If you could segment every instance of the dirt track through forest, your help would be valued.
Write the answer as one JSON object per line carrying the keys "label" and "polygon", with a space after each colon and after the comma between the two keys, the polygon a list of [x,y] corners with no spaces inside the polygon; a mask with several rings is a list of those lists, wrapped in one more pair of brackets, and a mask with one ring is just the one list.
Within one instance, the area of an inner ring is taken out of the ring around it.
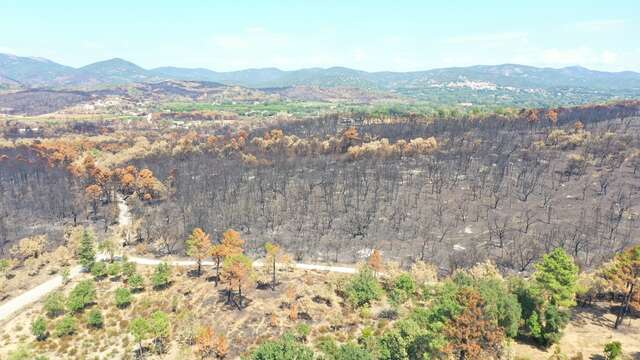
{"label": "dirt track through forest", "polygon": [[[57,275],[43,283],[0,305],[0,322],[10,318],[21,310],[45,297],[49,293],[57,289],[63,285],[63,276]],[[296,269],[353,274],[357,272],[357,268],[344,266],[335,266],[301,263],[294,263],[290,265]],[[119,196],[118,201],[120,226],[123,228],[131,224],[131,215],[125,200]],[[128,261],[142,265],[157,265],[165,261],[161,259],[128,256]],[[168,260],[166,262],[173,266],[187,267],[197,265],[194,260],[183,259],[185,260]],[[76,277],[83,272],[81,266],[75,266],[70,271],[69,280]],[[214,266],[217,264],[212,261],[203,261],[202,266]],[[254,267],[260,267],[265,266],[263,262],[259,260],[253,263]],[[100,261],[106,259],[106,255],[99,253],[97,257]]]}

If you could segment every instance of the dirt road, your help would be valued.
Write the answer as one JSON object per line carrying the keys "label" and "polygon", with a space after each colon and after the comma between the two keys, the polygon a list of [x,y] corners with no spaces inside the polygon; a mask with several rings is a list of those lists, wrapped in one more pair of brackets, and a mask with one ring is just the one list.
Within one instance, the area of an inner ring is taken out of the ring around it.
{"label": "dirt road", "polygon": [[[61,286],[63,281],[62,276],[58,275],[43,283],[0,305],[0,322],[9,318],[14,314],[28,306],[42,299],[48,294]],[[352,274],[357,272],[357,267],[323,265],[317,264],[295,263],[291,265],[297,269]],[[157,265],[166,260],[172,266],[190,267],[196,265],[196,261],[187,259],[179,260],[167,260],[130,256],[127,260],[137,264],[144,265]],[[118,205],[120,211],[119,218],[121,228],[126,231],[126,227],[131,223],[131,215],[125,200],[119,196]],[[80,274],[82,270],[80,266],[76,266],[70,270],[70,280]],[[260,259],[253,263],[254,267],[261,267],[265,265]],[[203,261],[202,266],[215,266],[215,262],[211,261]],[[96,257],[100,260],[106,259],[106,255],[100,254]]]}

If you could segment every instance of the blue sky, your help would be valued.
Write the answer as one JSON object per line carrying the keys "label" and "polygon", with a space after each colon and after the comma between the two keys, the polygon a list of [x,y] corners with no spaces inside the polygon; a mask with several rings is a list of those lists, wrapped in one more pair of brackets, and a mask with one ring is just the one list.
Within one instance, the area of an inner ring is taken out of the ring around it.
{"label": "blue sky", "polygon": [[287,69],[314,67],[344,66],[372,71],[383,70],[403,71],[480,64],[516,63],[555,67],[578,65],[600,70],[640,70],[640,0],[616,1],[544,1],[453,0],[443,1],[310,0],[288,1],[211,0],[145,1],[0,0],[0,52],[43,57],[72,66],[79,66],[114,57],[124,58],[147,68],[169,65],[207,68],[222,71],[271,66]]}

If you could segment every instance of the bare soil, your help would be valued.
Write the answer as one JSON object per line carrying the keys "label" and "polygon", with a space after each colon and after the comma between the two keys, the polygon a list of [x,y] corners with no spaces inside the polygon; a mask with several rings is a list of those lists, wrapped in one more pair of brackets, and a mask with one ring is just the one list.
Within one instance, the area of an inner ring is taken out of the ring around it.
{"label": "bare soil", "polygon": [[[581,353],[584,359],[605,359],[602,355],[605,344],[612,341],[617,341],[621,342],[624,353],[632,359],[640,359],[640,319],[630,316],[618,330],[614,329],[615,314],[611,310],[612,303],[607,302],[600,302],[588,307],[578,307],[574,309],[571,321],[564,331],[564,334],[559,344],[561,351],[571,357]],[[543,349],[525,343],[515,343],[514,348],[516,355],[524,359],[539,360],[547,360],[552,354],[555,348]]]}
{"label": "bare soil", "polygon": [[[337,283],[348,275],[299,270],[279,272],[279,283],[274,291],[266,283],[270,277],[265,274],[258,274],[258,284],[247,291],[242,310],[226,302],[226,291],[222,283],[216,288],[213,280],[214,270],[207,268],[201,277],[194,277],[192,269],[175,267],[172,285],[164,290],[152,290],[148,284],[145,291],[134,295],[134,301],[128,308],[120,309],[115,306],[115,290],[124,285],[121,280],[107,278],[97,282],[98,301],[92,307],[100,308],[105,318],[105,326],[101,329],[90,329],[86,323],[87,310],[77,316],[78,331],[75,335],[59,338],[51,334],[45,341],[36,342],[30,332],[32,320],[43,314],[42,302],[35,304],[13,318],[0,324],[0,359],[21,343],[28,344],[36,354],[58,359],[94,358],[99,359],[130,359],[134,357],[137,346],[129,332],[129,322],[136,317],[149,315],[157,309],[169,313],[172,325],[172,340],[167,354],[156,358],[171,359],[195,358],[192,346],[178,341],[188,327],[209,326],[214,328],[217,334],[223,334],[229,339],[230,349],[228,358],[236,358],[266,339],[276,337],[302,323],[311,325],[313,330],[309,340],[329,333],[336,334],[343,340],[354,339],[359,333],[356,329],[366,324],[357,315],[347,310],[334,290]],[[294,321],[290,318],[289,287],[295,289],[294,293],[299,307],[298,319]],[[62,289],[67,294],[78,281],[91,277],[88,273],[73,280]],[[147,277],[154,268],[139,265],[138,270]],[[52,334],[59,317],[55,319],[47,319],[49,330]],[[148,354],[148,358],[155,359],[156,355]]]}
{"label": "bare soil", "polygon": [[[115,306],[114,295],[116,289],[124,285],[119,278],[104,279],[97,282],[98,300],[93,306],[101,309],[106,321],[103,329],[91,329],[86,324],[86,311],[78,316],[78,334],[57,339],[52,333],[46,341],[36,342],[30,332],[31,322],[43,313],[42,303],[38,303],[0,325],[0,358],[24,342],[36,353],[57,359],[89,358],[94,359],[134,359],[137,346],[129,332],[129,322],[137,316],[147,316],[156,310],[166,311],[170,315],[172,326],[172,340],[167,353],[162,356],[147,354],[149,359],[195,359],[194,348],[182,339],[187,329],[210,325],[217,334],[223,334],[229,339],[230,349],[228,359],[238,358],[266,339],[276,337],[305,323],[313,328],[307,342],[311,344],[324,335],[333,335],[340,341],[355,341],[363,327],[371,326],[380,333],[393,324],[389,321],[378,319],[377,315],[389,306],[383,302],[373,307],[369,313],[352,311],[337,293],[338,285],[349,275],[303,270],[279,271],[279,284],[272,291],[268,274],[258,272],[256,285],[247,291],[242,310],[226,302],[226,291],[224,285],[214,286],[214,269],[206,268],[201,277],[195,277],[191,268],[175,267],[172,285],[166,289],[157,291],[147,286],[146,290],[134,295],[134,301],[128,308],[120,309]],[[640,359],[640,318],[628,318],[619,330],[613,330],[614,313],[610,312],[612,303],[600,302],[592,306],[575,308],[560,344],[563,353],[572,356],[582,353],[584,359],[600,359],[605,342],[620,341],[626,354],[633,359]],[[530,344],[514,343],[512,349],[517,359],[548,359],[554,348],[542,349]],[[290,302],[292,293],[299,307],[298,320],[290,320]],[[91,276],[85,273],[65,286],[62,290],[67,294],[77,282]],[[154,267],[138,265],[138,270],[147,277]],[[48,319],[49,331],[53,332],[57,319]]]}

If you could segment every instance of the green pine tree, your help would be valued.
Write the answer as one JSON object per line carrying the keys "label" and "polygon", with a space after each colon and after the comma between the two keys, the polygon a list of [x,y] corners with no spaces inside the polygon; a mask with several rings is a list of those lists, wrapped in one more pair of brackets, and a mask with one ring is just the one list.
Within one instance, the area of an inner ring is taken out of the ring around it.
{"label": "green pine tree", "polygon": [[569,307],[575,305],[575,295],[579,270],[572,257],[567,254],[562,248],[558,248],[544,256],[542,261],[535,265],[536,271],[534,275],[536,282],[542,290],[548,294],[550,302],[555,305],[565,307]]}
{"label": "green pine tree", "polygon": [[82,265],[85,269],[90,269],[95,261],[95,257],[94,242],[93,236],[90,232],[85,229],[83,233],[79,248],[78,254],[79,260]]}

